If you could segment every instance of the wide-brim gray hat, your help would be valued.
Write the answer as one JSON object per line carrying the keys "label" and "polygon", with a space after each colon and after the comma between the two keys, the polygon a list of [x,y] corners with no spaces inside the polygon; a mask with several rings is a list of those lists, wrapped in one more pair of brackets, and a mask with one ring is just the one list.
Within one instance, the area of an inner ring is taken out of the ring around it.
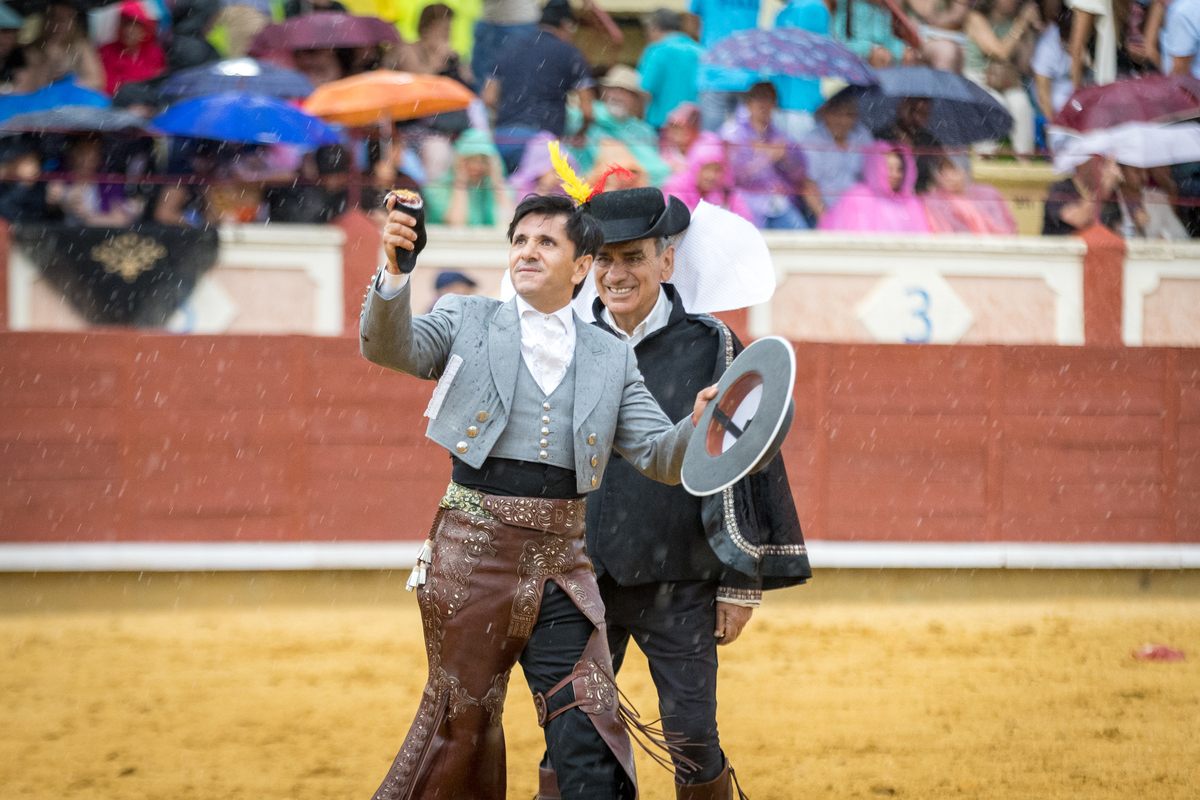
{"label": "wide-brim gray hat", "polygon": [[659,189],[647,187],[604,192],[596,196],[586,205],[586,211],[600,221],[606,244],[610,244],[650,238],[673,236],[685,231],[690,223],[690,212],[682,201],[672,196],[666,199]]}
{"label": "wide-brim gray hat", "polygon": [[721,377],[714,400],[710,401],[692,433],[682,466],[681,480],[685,489],[694,496],[706,496],[722,491],[748,475],[766,467],[779,451],[788,432],[794,415],[793,391],[796,369],[794,350],[788,341],[779,336],[769,336],[754,342],[739,355]]}

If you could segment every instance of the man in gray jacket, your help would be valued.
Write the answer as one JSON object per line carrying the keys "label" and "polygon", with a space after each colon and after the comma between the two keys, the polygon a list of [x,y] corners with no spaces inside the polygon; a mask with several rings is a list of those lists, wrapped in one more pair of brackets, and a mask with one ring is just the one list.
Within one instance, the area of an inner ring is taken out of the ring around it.
{"label": "man in gray jacket", "polygon": [[425,581],[418,591],[430,670],[417,716],[376,800],[440,796],[504,800],[505,762],[500,717],[510,669],[519,660],[527,677],[564,799],[636,797],[632,749],[617,697],[600,596],[584,544],[585,495],[599,485],[612,450],[654,480],[676,485],[695,419],[715,393],[713,386],[697,394],[693,417],[673,425],[646,389],[630,346],[578,319],[569,306],[604,239],[598,223],[565,198],[533,196],[519,204],[509,229],[509,271],[518,296],[505,303],[483,297],[447,296],[427,315],[413,318],[407,276],[400,273],[393,248],[414,249],[416,219],[392,209],[383,239],[389,262],[369,287],[360,325],[361,351],[373,363],[438,383],[426,412],[428,437],[451,452],[454,478],[434,518]]}

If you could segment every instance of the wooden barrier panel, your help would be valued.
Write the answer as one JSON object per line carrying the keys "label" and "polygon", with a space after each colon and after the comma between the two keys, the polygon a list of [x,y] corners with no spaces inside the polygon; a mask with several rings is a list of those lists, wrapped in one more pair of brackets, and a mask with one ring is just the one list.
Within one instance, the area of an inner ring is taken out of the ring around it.
{"label": "wooden barrier panel", "polygon": [[[425,439],[423,412],[434,385],[377,368],[361,358],[354,339],[288,336],[145,336],[118,333],[0,333],[0,541],[420,541],[451,472],[448,454]],[[842,541],[1200,542],[1200,350],[1153,348],[853,345],[797,344],[796,417],[784,454],[807,536]]]}

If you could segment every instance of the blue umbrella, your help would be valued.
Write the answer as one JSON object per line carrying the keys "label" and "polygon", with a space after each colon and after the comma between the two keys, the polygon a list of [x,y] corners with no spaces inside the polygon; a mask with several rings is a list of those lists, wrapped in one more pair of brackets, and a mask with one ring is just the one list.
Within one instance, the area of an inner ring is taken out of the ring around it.
{"label": "blue umbrella", "polygon": [[776,75],[804,78],[838,77],[856,85],[875,85],[880,79],[867,63],[843,45],[826,36],[794,28],[778,28],[771,30],[750,30],[735,34],[715,44],[701,59],[701,63],[732,70],[747,70],[758,73],[763,79]]}
{"label": "blue umbrella", "polygon": [[850,87],[843,91],[854,93],[858,99],[859,120],[873,131],[882,131],[895,123],[896,110],[901,100],[908,97],[925,98],[932,100],[927,130],[946,146],[964,146],[980,141],[999,139],[1009,134],[1013,117],[986,90],[957,74],[924,67],[896,67],[879,72],[879,85],[872,87]]}
{"label": "blue umbrella", "polygon": [[161,97],[168,102],[175,102],[187,98],[230,92],[237,92],[285,98],[303,98],[312,93],[313,87],[307,78],[301,73],[254,60],[250,58],[236,58],[197,66],[176,72],[164,81],[159,91]]}
{"label": "blue umbrella", "polygon": [[250,144],[288,144],[312,147],[340,142],[340,136],[335,128],[290,106],[280,100],[266,96],[226,93],[190,99],[173,106],[152,120],[152,125],[160,131],[173,135]]}
{"label": "blue umbrella", "polygon": [[102,94],[76,85],[69,77],[51,84],[35,92],[0,96],[0,121],[8,119],[18,114],[45,111],[65,106],[84,106],[106,108],[111,105],[109,98]]}

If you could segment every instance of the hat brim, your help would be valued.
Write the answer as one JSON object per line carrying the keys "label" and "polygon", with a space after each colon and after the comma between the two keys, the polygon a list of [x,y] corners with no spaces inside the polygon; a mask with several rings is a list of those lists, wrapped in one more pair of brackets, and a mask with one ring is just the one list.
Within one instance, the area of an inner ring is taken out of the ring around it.
{"label": "hat brim", "polygon": [[650,238],[674,236],[686,230],[690,223],[690,213],[686,205],[676,197],[668,196],[665,210],[655,219],[650,220],[648,225],[646,217],[637,217],[600,220],[606,245]]}
{"label": "hat brim", "polygon": [[[744,350],[724,373],[718,385],[716,398],[708,403],[693,432],[682,465],[681,480],[685,489],[694,496],[708,496],[724,490],[752,472],[762,469],[779,448],[790,427],[794,409],[792,398],[796,370],[795,355],[790,343],[778,336],[770,336],[756,341]],[[752,404],[752,393],[758,393],[757,407],[746,413]]]}

